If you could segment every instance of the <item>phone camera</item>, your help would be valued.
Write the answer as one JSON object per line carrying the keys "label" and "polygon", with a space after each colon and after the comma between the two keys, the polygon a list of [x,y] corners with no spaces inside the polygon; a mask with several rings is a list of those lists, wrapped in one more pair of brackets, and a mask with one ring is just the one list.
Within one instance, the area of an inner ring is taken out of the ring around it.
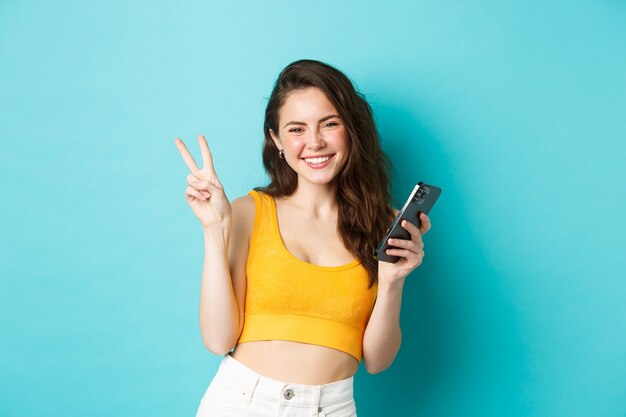
{"label": "phone camera", "polygon": [[417,191],[413,199],[413,202],[418,205],[422,204],[426,197],[429,193],[429,188],[424,187],[420,187]]}

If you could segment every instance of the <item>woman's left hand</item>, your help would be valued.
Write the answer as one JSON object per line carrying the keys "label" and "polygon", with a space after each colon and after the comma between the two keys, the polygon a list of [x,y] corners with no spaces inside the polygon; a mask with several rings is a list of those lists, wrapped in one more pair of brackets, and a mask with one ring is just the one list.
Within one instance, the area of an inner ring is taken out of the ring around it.
{"label": "woman's left hand", "polygon": [[379,284],[392,284],[405,279],[414,269],[421,265],[424,255],[424,245],[422,237],[432,226],[428,217],[425,213],[420,213],[421,228],[419,228],[407,220],[402,221],[401,226],[407,230],[411,235],[411,239],[399,239],[395,238],[389,239],[388,243],[395,248],[387,248],[386,254],[401,257],[396,263],[392,263],[383,261],[378,261]]}

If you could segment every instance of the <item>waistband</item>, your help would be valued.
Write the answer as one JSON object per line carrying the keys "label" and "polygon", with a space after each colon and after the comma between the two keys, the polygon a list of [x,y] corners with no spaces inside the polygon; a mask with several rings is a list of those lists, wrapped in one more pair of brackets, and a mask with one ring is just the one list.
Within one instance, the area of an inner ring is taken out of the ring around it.
{"label": "waistband", "polygon": [[240,387],[249,401],[254,396],[261,396],[271,400],[286,404],[307,407],[321,407],[345,402],[353,399],[353,383],[354,377],[321,385],[313,385],[284,382],[261,375],[227,353],[223,357],[222,361],[219,366],[217,374],[225,378],[231,383]]}

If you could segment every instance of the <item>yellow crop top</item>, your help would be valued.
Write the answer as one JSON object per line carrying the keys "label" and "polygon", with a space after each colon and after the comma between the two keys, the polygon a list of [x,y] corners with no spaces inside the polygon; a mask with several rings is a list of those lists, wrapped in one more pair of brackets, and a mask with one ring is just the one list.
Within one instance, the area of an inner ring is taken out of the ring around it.
{"label": "yellow crop top", "polygon": [[368,290],[369,279],[367,272],[358,259],[342,266],[320,266],[305,262],[291,254],[284,245],[279,230],[274,198],[267,194],[252,189],[248,194],[253,196],[256,208],[254,224],[246,268],[247,283],[244,327],[237,343],[261,340],[287,340],[319,345],[337,349],[352,355],[360,362],[362,355],[362,342],[364,331],[372,311],[377,293],[377,282]]}

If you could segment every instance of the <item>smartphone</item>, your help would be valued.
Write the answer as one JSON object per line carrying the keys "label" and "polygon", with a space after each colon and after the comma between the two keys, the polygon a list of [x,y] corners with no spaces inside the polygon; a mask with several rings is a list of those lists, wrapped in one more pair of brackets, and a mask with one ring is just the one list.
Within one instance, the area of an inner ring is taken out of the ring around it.
{"label": "smartphone", "polygon": [[387,230],[384,237],[375,251],[374,256],[380,261],[394,263],[401,259],[399,256],[390,255],[385,252],[390,247],[394,247],[388,244],[388,238],[410,239],[410,234],[401,224],[401,220],[407,220],[419,228],[421,224],[419,217],[420,211],[428,215],[435,202],[441,193],[441,188],[434,186],[418,182],[410,194],[406,202],[395,218],[392,224]]}

